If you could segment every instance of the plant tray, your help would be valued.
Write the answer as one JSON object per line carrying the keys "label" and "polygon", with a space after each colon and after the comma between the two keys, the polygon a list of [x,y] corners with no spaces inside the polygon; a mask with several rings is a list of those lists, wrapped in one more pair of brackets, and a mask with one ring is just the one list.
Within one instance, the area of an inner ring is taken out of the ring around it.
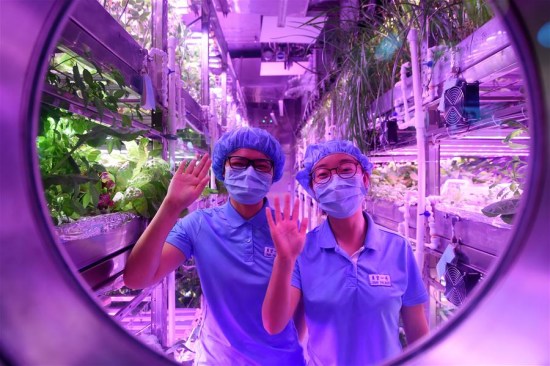
{"label": "plant tray", "polygon": [[128,254],[146,227],[146,219],[131,213],[113,213],[97,216],[83,218],[72,223],[61,225],[57,228],[58,236],[64,248],[75,266],[92,288],[102,285],[110,279],[119,275],[123,270]]}

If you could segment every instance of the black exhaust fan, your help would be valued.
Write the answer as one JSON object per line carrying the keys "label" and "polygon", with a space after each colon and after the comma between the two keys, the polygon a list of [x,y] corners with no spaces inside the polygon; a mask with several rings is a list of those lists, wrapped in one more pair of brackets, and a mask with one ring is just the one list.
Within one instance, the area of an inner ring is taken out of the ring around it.
{"label": "black exhaust fan", "polygon": [[468,295],[480,281],[482,277],[481,273],[474,270],[467,266],[469,261],[466,255],[456,248],[455,249],[455,258],[450,262],[446,264],[445,277],[445,290],[444,294],[449,301],[456,306],[460,306],[464,302]]}
{"label": "black exhaust fan", "polygon": [[480,119],[479,82],[468,83],[463,79],[457,79],[455,85],[450,87],[444,91],[444,113],[443,117],[446,127],[455,128],[460,128],[470,125],[471,123]]}
{"label": "black exhaust fan", "polygon": [[381,122],[381,133],[379,137],[381,146],[385,146],[395,144],[399,142],[398,135],[398,126],[396,118],[391,118],[385,120]]}

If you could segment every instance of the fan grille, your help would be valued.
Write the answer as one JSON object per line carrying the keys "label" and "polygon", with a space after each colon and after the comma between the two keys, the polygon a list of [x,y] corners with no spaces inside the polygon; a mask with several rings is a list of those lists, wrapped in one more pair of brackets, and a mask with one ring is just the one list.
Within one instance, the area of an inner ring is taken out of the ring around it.
{"label": "fan grille", "polygon": [[464,109],[464,94],[461,88],[457,86],[452,87],[445,91],[445,101],[447,106],[444,117],[447,124],[451,126],[455,126],[464,122],[465,119],[462,113]]}
{"label": "fan grille", "polygon": [[448,125],[456,125],[464,121],[464,119],[462,115],[456,107],[452,106],[446,112],[444,116],[445,120],[446,121]]}
{"label": "fan grille", "polygon": [[451,105],[455,106],[460,103],[460,106],[464,105],[463,104],[464,98],[464,94],[461,87],[455,86],[450,88],[445,91],[445,97],[447,102]]}
{"label": "fan grille", "polygon": [[448,266],[447,270],[445,275],[446,285],[445,295],[450,302],[457,306],[459,306],[463,302],[466,297],[466,288],[464,279],[465,275],[457,268],[453,266]]}

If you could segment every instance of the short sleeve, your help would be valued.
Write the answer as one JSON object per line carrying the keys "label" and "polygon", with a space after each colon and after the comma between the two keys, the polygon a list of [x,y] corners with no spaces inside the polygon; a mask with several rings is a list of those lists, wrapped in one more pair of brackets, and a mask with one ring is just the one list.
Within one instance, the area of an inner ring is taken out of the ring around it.
{"label": "short sleeve", "polygon": [[299,260],[297,260],[295,264],[294,269],[292,274],[291,283],[292,286],[297,288],[301,290],[302,289],[301,278],[299,262]]}
{"label": "short sleeve", "polygon": [[421,273],[418,267],[410,244],[405,242],[406,250],[406,256],[405,254],[407,273],[407,287],[402,297],[403,306],[414,306],[426,302],[428,299],[428,294],[422,279]]}
{"label": "short sleeve", "polygon": [[178,220],[166,238],[166,242],[174,246],[183,252],[186,258],[189,259],[193,256],[194,243],[200,229],[201,215],[199,211],[195,211],[184,217]]}

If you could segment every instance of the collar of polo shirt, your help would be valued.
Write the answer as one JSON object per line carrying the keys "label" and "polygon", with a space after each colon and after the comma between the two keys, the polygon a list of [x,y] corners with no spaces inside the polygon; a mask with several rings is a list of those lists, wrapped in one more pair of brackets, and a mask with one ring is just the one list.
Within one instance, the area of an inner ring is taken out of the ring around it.
{"label": "collar of polo shirt", "polygon": [[[372,218],[367,213],[363,212],[363,216],[367,221],[367,233],[365,238],[364,247],[369,249],[378,250],[380,249],[381,240],[381,236],[380,229],[374,222]],[[321,241],[320,246],[321,248],[330,249],[334,249],[337,245],[337,243],[333,233],[327,220],[320,226],[319,230],[321,230],[320,237],[329,239]]]}
{"label": "collar of polo shirt", "polygon": [[224,210],[225,216],[228,222],[231,227],[236,228],[242,226],[243,224],[250,223],[254,225],[265,225],[267,228],[267,220],[265,212],[265,208],[270,206],[269,205],[267,198],[264,198],[263,207],[258,213],[248,220],[242,217],[231,204],[229,200],[225,205]]}

